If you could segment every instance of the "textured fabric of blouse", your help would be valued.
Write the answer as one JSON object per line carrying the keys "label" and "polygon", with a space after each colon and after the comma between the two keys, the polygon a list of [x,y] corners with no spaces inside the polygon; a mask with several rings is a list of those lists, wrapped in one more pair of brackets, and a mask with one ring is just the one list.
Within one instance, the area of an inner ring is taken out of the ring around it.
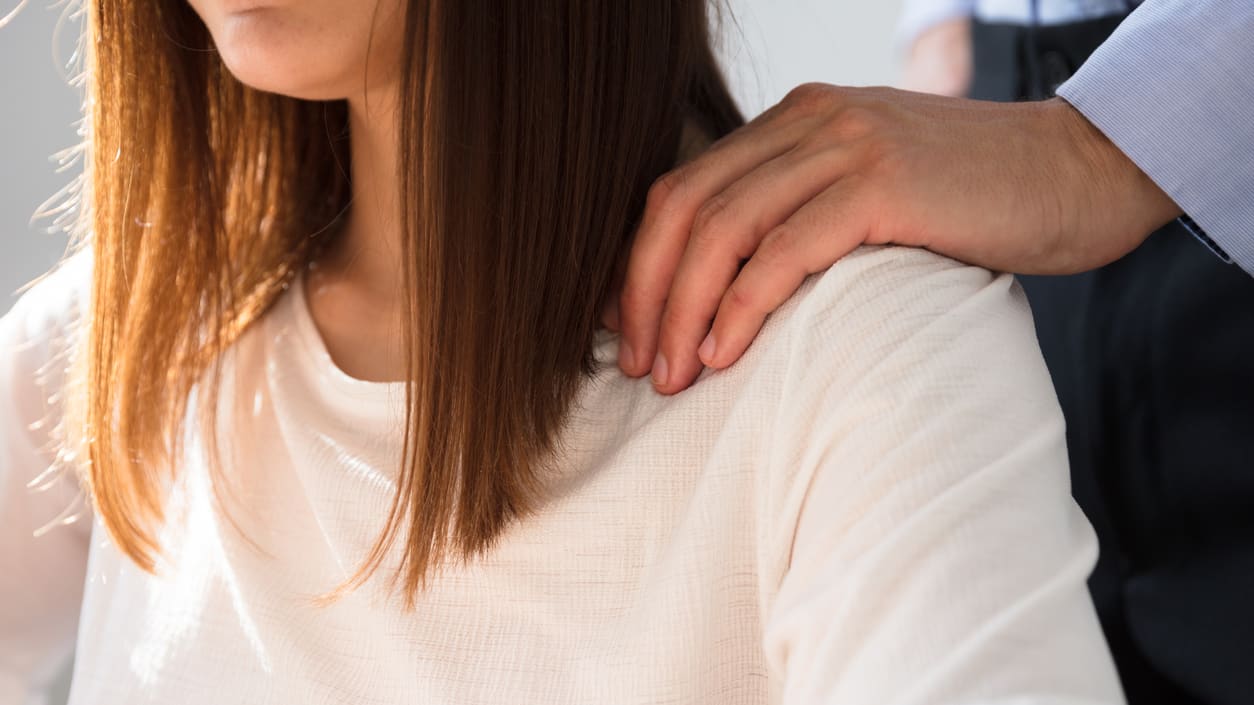
{"label": "textured fabric of blouse", "polygon": [[154,576],[123,558],[91,510],[80,508],[74,476],[52,472],[65,348],[86,292],[89,262],[75,260],[25,294],[0,325],[0,704],[26,702],[76,646],[72,705],[555,704],[1085,704],[1123,701],[1084,583],[1097,555],[1093,531],[1070,498],[1062,417],[1034,337],[1028,306],[1013,280],[921,251],[865,247],[815,276],[772,317],[745,357],[725,371],[705,371],[693,387],[669,398],[617,371],[615,334],[600,331],[595,353],[603,368],[585,383],[560,438],[564,449],[540,510],[509,527],[490,553],[441,571],[410,613],[384,589],[386,573],[328,607],[311,601],[354,571],[381,528],[396,483],[402,387],[353,379],[334,366],[314,326],[299,285],[292,286],[226,356],[219,418],[230,518],[215,509],[198,424],[191,424],[160,539],[165,553]]}

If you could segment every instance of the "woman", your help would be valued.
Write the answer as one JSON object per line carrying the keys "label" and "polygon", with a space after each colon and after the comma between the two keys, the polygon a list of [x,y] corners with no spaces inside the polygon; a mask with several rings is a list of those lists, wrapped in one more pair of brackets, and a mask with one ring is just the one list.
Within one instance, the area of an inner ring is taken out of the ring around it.
{"label": "woman", "polygon": [[[81,600],[72,703],[712,702],[731,703],[1118,702],[1120,694],[1083,585],[1094,558],[1093,534],[1068,497],[1062,426],[1021,295],[1011,281],[922,252],[867,248],[811,280],[770,321],[745,359],[671,398],[615,370],[616,335],[596,325],[651,182],[741,122],[712,60],[702,1],[353,4],[328,0],[269,4],[119,0],[89,6],[87,163],[82,253],[26,294],[2,324],[0,449],[3,581],[0,620],[6,686],[14,695],[37,683],[70,645]],[[81,491],[91,512],[62,527]]]}

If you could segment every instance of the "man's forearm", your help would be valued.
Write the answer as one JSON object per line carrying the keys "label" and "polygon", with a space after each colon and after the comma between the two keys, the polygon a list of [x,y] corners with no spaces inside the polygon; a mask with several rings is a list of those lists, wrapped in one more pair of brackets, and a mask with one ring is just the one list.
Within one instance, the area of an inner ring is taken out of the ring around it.
{"label": "man's forearm", "polygon": [[1249,120],[1254,98],[1254,4],[1248,0],[1147,0],[1057,93],[1100,129],[1197,223],[1222,250],[1248,272],[1254,275],[1254,128]]}

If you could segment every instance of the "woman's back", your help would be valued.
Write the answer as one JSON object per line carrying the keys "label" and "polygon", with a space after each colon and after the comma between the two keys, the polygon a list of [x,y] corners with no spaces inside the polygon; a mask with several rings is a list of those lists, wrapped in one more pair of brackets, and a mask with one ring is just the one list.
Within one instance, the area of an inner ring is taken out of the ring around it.
{"label": "woman's back", "polygon": [[0,651],[18,679],[32,676],[32,659],[68,645],[79,583],[85,583],[72,702],[800,703],[991,702],[1031,692],[1043,702],[1116,702],[1120,694],[1084,585],[1097,550],[1091,531],[1069,497],[1062,423],[1023,300],[1012,280],[919,251],[867,247],[810,280],[769,322],[744,359],[670,398],[614,367],[615,335],[600,331],[595,352],[601,371],[585,382],[558,440],[563,449],[539,510],[507,529],[485,556],[440,570],[411,613],[381,592],[389,569],[327,607],[310,600],[350,576],[380,531],[396,484],[403,387],[355,380],[336,369],[317,334],[298,281],[226,355],[219,417],[230,520],[215,511],[203,451],[194,431],[168,499],[158,576],[145,574],[117,550],[99,523],[54,528],[35,540],[28,536],[71,500],[67,491],[35,501],[22,486],[51,462],[29,430],[47,393],[34,379],[65,330],[85,268],[70,268],[35,288],[1,326],[0,516],[4,516]]}

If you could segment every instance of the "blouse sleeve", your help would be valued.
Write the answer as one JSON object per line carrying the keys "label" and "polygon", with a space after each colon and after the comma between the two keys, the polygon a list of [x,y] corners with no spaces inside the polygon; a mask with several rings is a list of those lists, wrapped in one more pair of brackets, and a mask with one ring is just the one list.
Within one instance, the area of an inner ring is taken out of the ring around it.
{"label": "blouse sleeve", "polygon": [[1098,554],[1094,532],[1070,496],[1063,418],[1038,348],[1027,303],[1012,277],[958,264],[927,252],[866,247],[818,277],[787,324],[790,354],[769,462],[768,520],[778,538],[765,555],[776,567],[777,590],[765,605],[764,650],[783,684],[783,704],[891,704],[1072,705],[1124,701],[1085,583]]}
{"label": "blouse sleeve", "polygon": [[57,406],[65,373],[66,350],[77,297],[83,283],[85,264],[80,255],[28,291],[0,321],[0,703],[40,702],[39,695],[72,652],[85,574],[91,521],[86,515],[69,524],[65,520],[76,513],[86,514],[73,470],[55,467],[54,430],[59,422]]}

